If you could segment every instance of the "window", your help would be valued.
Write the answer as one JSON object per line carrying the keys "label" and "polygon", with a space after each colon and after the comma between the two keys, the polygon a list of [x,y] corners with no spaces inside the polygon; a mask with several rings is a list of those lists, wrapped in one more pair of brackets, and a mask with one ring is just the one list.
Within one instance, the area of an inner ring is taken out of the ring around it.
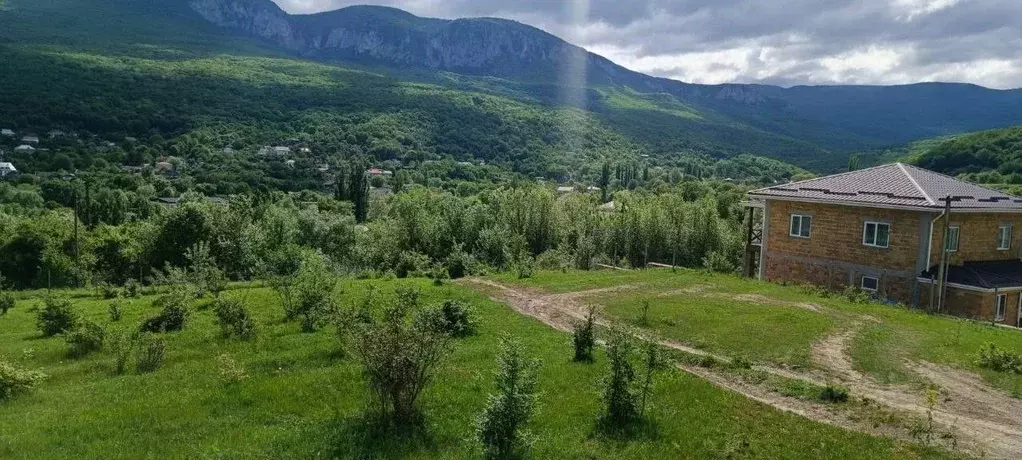
{"label": "window", "polygon": [[791,217],[790,236],[804,238],[809,238],[811,230],[812,218],[811,216],[793,214]]}
{"label": "window", "polygon": [[1002,321],[1005,319],[1006,303],[1006,294],[1001,294],[997,296],[996,311],[996,321]]}
{"label": "window", "polygon": [[1012,227],[1006,225],[999,227],[998,236],[998,250],[1010,250],[1012,231]]}
{"label": "window", "polygon": [[861,288],[866,291],[873,292],[877,292],[879,283],[878,279],[874,277],[863,276],[861,280]]}
{"label": "window", "polygon": [[945,250],[949,252],[956,252],[959,248],[960,226],[950,226],[948,229],[948,233],[945,239]]}
{"label": "window", "polygon": [[864,227],[863,238],[863,245],[884,248],[889,247],[890,229],[890,224],[874,222],[866,222]]}

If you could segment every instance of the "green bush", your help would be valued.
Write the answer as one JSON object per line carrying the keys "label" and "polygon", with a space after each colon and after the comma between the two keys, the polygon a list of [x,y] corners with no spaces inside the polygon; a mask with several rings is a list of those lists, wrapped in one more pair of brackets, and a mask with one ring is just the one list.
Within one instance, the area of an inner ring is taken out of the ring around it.
{"label": "green bush", "polygon": [[49,337],[72,330],[75,328],[79,320],[79,315],[70,300],[66,298],[50,297],[44,298],[44,307],[37,313],[37,325],[45,337]]}
{"label": "green bush", "polygon": [[134,298],[141,296],[141,292],[142,288],[141,284],[137,281],[133,279],[128,279],[125,283],[123,288],[123,292],[125,297]]}
{"label": "green bush", "polygon": [[6,292],[0,292],[0,316],[6,315],[10,309],[15,308],[16,300],[13,294],[5,291]]}
{"label": "green bush", "polygon": [[456,337],[465,337],[475,334],[477,323],[473,309],[456,300],[447,300],[437,307],[424,310],[417,316],[417,321],[422,321],[424,326],[436,332],[447,334]]}
{"label": "green bush", "polygon": [[981,367],[990,369],[1000,372],[1009,372],[1017,374],[1022,374],[1022,357],[1017,353],[1007,350],[1000,349],[995,344],[987,342],[980,349],[977,364]]}
{"label": "green bush", "polygon": [[122,319],[123,315],[124,308],[124,304],[120,299],[116,299],[111,301],[108,307],[108,311],[111,322],[118,322]]}
{"label": "green bush", "polygon": [[27,393],[31,391],[48,377],[43,372],[19,369],[6,361],[0,360],[0,401],[8,400],[18,395]]}
{"label": "green bush", "polygon": [[337,312],[333,297],[337,281],[327,264],[325,257],[321,253],[309,251],[302,256],[300,266],[292,277],[286,278],[279,278],[276,287],[282,299],[287,320],[301,317],[302,332],[314,332]]}
{"label": "green bush", "polygon": [[849,398],[849,393],[846,388],[828,385],[821,391],[820,398],[823,402],[836,403],[840,403],[847,402]]}
{"label": "green bush", "polygon": [[69,347],[68,354],[74,358],[79,358],[102,349],[106,335],[106,332],[102,326],[91,321],[86,320],[81,322],[74,330],[66,334],[65,340]]}
{"label": "green bush", "polygon": [[115,286],[105,283],[100,285],[101,294],[103,298],[108,300],[117,298],[121,295],[121,291]]}
{"label": "green bush", "polygon": [[256,327],[255,323],[243,301],[239,299],[229,299],[225,297],[219,297],[214,302],[214,312],[217,324],[219,325],[223,337],[228,338],[234,337],[244,340],[249,340],[255,337],[256,333]]}
{"label": "green bush", "polygon": [[165,357],[166,349],[166,342],[163,338],[148,334],[141,334],[138,339],[136,366],[136,372],[141,373],[151,373],[161,368]]}
{"label": "green bush", "polygon": [[132,354],[135,343],[137,337],[137,333],[119,333],[112,336],[110,348],[115,357],[114,372],[119,375],[124,373],[127,369],[128,362]]}
{"label": "green bush", "polygon": [[182,330],[186,325],[190,312],[188,304],[187,294],[181,289],[155,300],[154,305],[163,307],[160,314],[144,321],[140,327],[140,332],[162,333]]}

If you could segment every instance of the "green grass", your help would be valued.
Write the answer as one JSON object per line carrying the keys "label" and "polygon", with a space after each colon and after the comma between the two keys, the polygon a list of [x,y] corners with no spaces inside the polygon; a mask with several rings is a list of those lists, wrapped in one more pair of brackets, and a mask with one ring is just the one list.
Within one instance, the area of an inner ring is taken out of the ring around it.
{"label": "green grass", "polygon": [[[1022,376],[983,369],[975,363],[980,346],[990,341],[1005,349],[1022,354],[1022,331],[887,305],[853,303],[838,295],[823,296],[800,288],[689,269],[642,271],[540,272],[528,279],[518,280],[508,275],[497,275],[498,280],[554,293],[573,292],[632,284],[636,289],[592,297],[586,300],[603,306],[609,315],[634,323],[639,316],[642,299],[651,299],[651,327],[664,337],[704,347],[712,351],[754,359],[798,365],[806,364],[812,343],[866,315],[876,318],[881,323],[868,325],[852,340],[851,353],[856,368],[885,383],[919,383],[906,365],[913,360],[923,360],[977,373],[992,385],[1017,396],[1022,396]],[[807,303],[823,307],[826,311],[819,313],[794,307],[790,303]],[[763,298],[752,302],[731,300],[743,294]]]}
{"label": "green grass", "polygon": [[[524,342],[530,354],[541,359],[539,412],[528,428],[536,437],[532,458],[716,458],[737,450],[755,458],[937,458],[944,454],[891,440],[841,430],[769,408],[678,371],[669,371],[656,390],[655,433],[632,440],[608,440],[594,433],[594,422],[599,414],[598,384],[606,367],[602,354],[594,365],[571,364],[568,337],[460,286],[433,287],[426,281],[374,282],[387,295],[399,283],[413,283],[422,288],[427,305],[449,297],[474,303],[481,319],[479,335],[460,340],[422,401],[428,420],[426,433],[412,438],[373,437],[362,422],[366,398],[357,364],[338,355],[339,344],[331,329],[303,335],[295,323],[285,323],[272,291],[260,288],[232,290],[225,295],[245,298],[261,330],[253,344],[220,339],[209,310],[197,309],[187,330],[168,335],[168,357],[162,369],[150,375],[112,375],[112,356],[105,352],[76,361],[67,359],[62,339],[43,339],[35,329],[33,307],[39,300],[23,300],[5,317],[0,317],[0,353],[21,367],[38,368],[52,376],[34,393],[0,404],[0,458],[479,458],[471,442],[474,416],[481,410],[492,387],[496,345],[501,334],[510,333]],[[156,311],[149,298],[134,300],[120,323],[109,324],[107,302],[94,297],[74,300],[87,317],[113,329],[132,327]],[[246,369],[249,377],[236,385],[222,383],[215,357],[228,352]],[[338,294],[342,304],[358,301],[371,281],[346,281]]]}
{"label": "green grass", "polygon": [[663,336],[684,341],[710,351],[760,360],[803,366],[809,365],[809,352],[811,345],[834,327],[834,321],[827,316],[799,308],[765,304],[722,297],[703,296],[699,294],[675,294],[664,297],[655,296],[645,297],[626,292],[610,296],[601,296],[599,303],[605,306],[604,312],[611,317],[637,325],[642,313],[643,302],[650,301],[649,318],[650,326]]}

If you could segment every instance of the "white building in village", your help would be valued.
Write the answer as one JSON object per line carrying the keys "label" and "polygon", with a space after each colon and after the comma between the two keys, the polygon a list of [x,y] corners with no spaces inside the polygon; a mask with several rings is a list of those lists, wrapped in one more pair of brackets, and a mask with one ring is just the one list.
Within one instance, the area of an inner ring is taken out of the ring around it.
{"label": "white building in village", "polygon": [[0,162],[0,178],[6,178],[10,175],[16,175],[18,172],[12,163],[8,162]]}

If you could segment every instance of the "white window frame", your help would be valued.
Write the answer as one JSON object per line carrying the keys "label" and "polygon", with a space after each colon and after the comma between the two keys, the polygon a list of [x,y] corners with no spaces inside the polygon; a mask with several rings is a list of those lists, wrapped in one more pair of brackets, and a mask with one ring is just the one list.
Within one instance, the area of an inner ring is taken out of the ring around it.
{"label": "white window frame", "polygon": [[1000,294],[996,296],[995,315],[995,321],[1000,322],[1005,320],[1006,310],[1007,294]]}
{"label": "white window frame", "polygon": [[[889,223],[873,221],[868,221],[864,223],[862,237],[862,243],[866,246],[880,248],[889,248],[891,236],[891,224]],[[880,226],[887,226],[887,245],[880,245],[876,244]],[[873,243],[867,242],[867,230],[870,225],[874,225]]]}
{"label": "white window frame", "polygon": [[[862,276],[860,282],[860,288],[865,291],[869,292],[874,293],[878,292],[879,288],[879,279],[876,277],[866,276]],[[867,279],[874,281],[875,288],[869,288],[865,285]]]}
{"label": "white window frame", "polygon": [[[800,214],[793,214],[790,216],[789,227],[789,236],[797,238],[801,238],[808,239],[811,237],[812,229],[812,216],[808,215]],[[802,224],[803,224],[805,219],[809,219],[809,231],[807,235],[801,235]],[[798,233],[793,232],[795,220],[797,217],[799,220]]]}
{"label": "white window frame", "polygon": [[[1010,250],[1011,246],[1012,232],[1013,230],[1011,225],[1000,225],[998,229],[998,245],[997,249],[1003,251]],[[1003,236],[1006,230],[1006,238]]]}
{"label": "white window frame", "polygon": [[[961,227],[958,225],[952,225],[948,227],[948,234],[945,238],[945,249],[949,252],[958,252],[960,245],[960,241]],[[953,248],[951,244],[952,241],[952,235],[954,236],[953,241]]]}

